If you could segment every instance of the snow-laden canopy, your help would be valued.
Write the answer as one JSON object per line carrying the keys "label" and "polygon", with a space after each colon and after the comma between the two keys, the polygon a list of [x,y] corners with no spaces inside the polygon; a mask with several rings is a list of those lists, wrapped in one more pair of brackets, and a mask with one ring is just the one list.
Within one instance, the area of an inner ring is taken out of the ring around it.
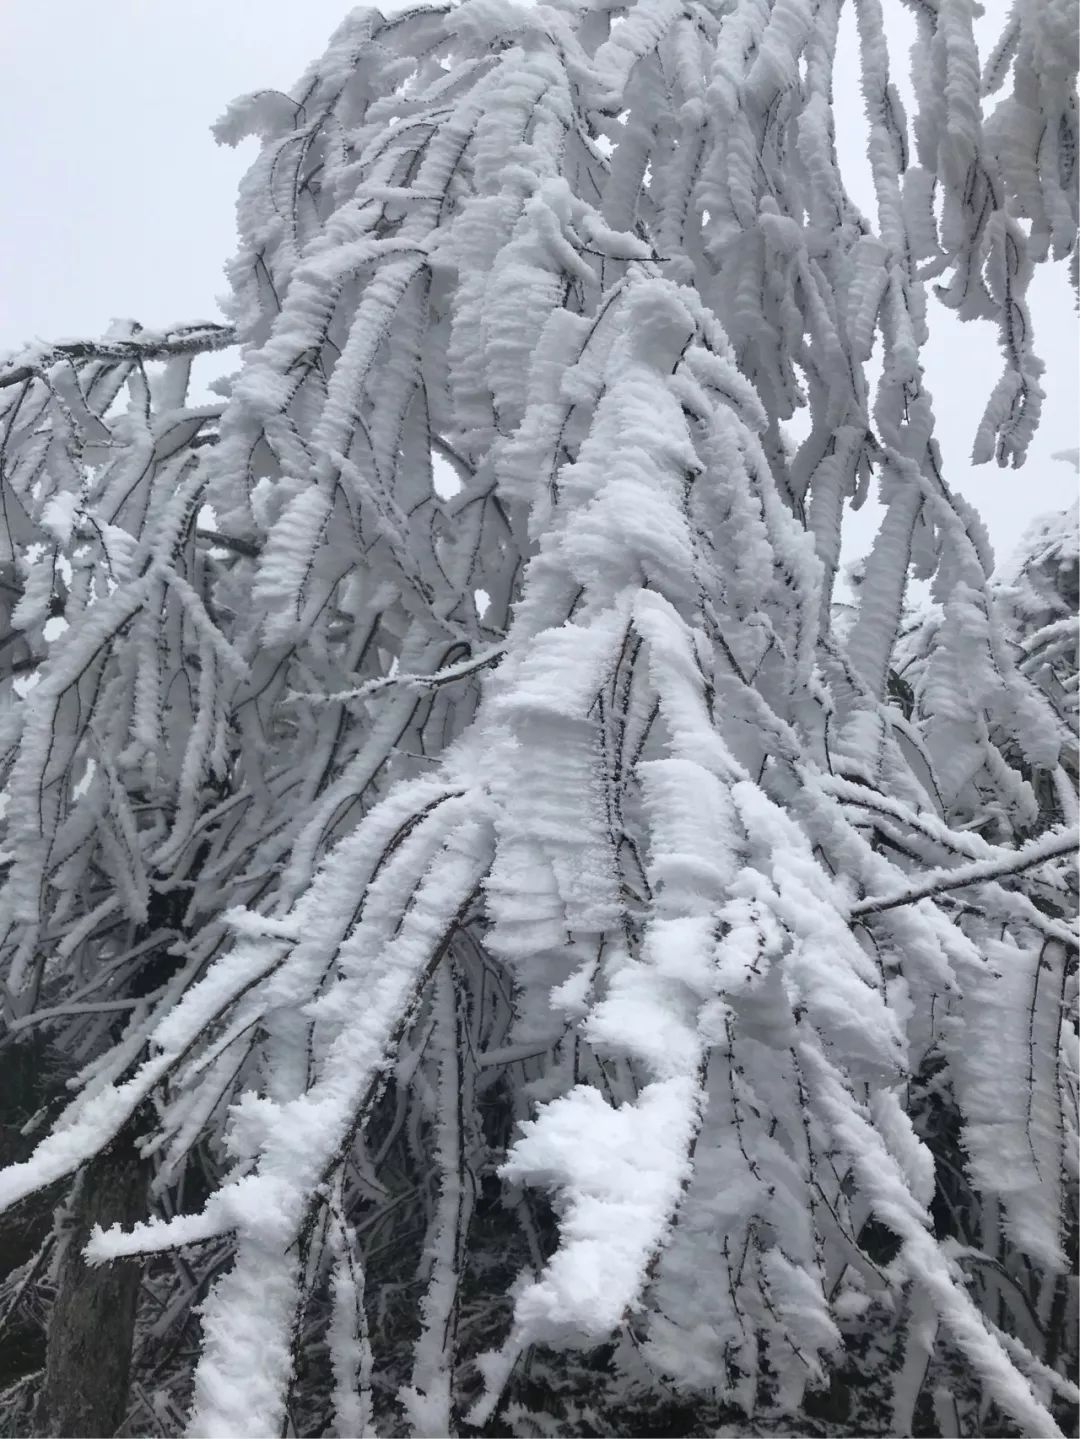
{"label": "snow-laden canopy", "polygon": [[[94,1234],[91,1259],[142,1254],[164,1300],[154,1342],[200,1315],[191,1433],[261,1434],[330,1420],[305,1383],[310,1345],[327,1339],[336,1432],[357,1434],[397,1413],[419,1435],[491,1416],[538,1354],[615,1343],[608,1366],[630,1404],[673,1394],[779,1423],[862,1341],[896,1433],[908,1432],[928,1372],[943,1413],[1000,1413],[1031,1435],[1059,1432],[1050,1406],[1073,1393],[1060,1338],[1073,1251],[1075,745],[1067,712],[1034,671],[1058,632],[1023,638],[1016,605],[994,594],[984,527],[943,476],[921,364],[931,281],[963,318],[997,326],[1004,367],[974,441],[975,457],[1019,466],[1039,417],[1041,367],[1023,294],[1036,262],[1076,256],[1074,20],[1065,0],[1018,2],[994,54],[978,56],[970,0],[916,5],[914,148],[890,67],[881,0],[853,0],[877,213],[855,207],[836,164],[831,103],[842,0],[466,0],[460,6],[353,12],[290,96],[264,91],[232,106],[218,135],[262,141],[241,193],[229,323],[38,350],[0,368],[6,582],[19,654],[3,719],[8,872],[0,902],[7,1012],[15,1032],[44,1024],[77,1070],[73,1096],[27,1161],[0,1173],[3,1205],[67,1176],[134,1124],[156,1169],[147,1221]],[[831,623],[843,516],[875,484],[885,510],[848,629]],[[191,353],[236,343],[241,358],[213,406],[187,402]],[[381,1297],[412,1252],[424,1287],[405,1321]],[[904,604],[910,578],[932,580],[933,622],[912,628]]]}

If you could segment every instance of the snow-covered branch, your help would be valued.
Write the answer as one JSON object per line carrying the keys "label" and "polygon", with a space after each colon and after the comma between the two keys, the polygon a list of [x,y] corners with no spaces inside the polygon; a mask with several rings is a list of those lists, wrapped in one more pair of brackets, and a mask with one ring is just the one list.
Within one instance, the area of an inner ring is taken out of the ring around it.
{"label": "snow-covered branch", "polygon": [[234,327],[212,322],[180,326],[162,331],[147,330],[132,324],[130,335],[90,340],[72,340],[32,346],[0,361],[0,388],[21,384],[45,374],[60,362],[76,363],[90,361],[109,363],[140,361],[158,361],[180,356],[212,352],[230,348],[237,343]]}
{"label": "snow-covered branch", "polygon": [[950,869],[940,869],[921,876],[918,882],[894,894],[866,898],[853,905],[850,912],[853,918],[884,911],[974,884],[996,881],[1020,874],[1036,866],[1077,854],[1080,843],[1080,833],[1073,828],[1063,834],[1053,831],[1020,847],[1013,854],[978,860]]}

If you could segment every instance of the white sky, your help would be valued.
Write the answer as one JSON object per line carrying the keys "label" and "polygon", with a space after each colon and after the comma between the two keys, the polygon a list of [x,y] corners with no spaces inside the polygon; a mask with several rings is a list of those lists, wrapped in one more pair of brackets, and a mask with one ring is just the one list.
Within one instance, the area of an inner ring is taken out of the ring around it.
{"label": "white sky", "polygon": [[[258,88],[289,89],[349,8],[342,0],[72,0],[4,0],[0,5],[0,152],[7,202],[0,231],[0,353],[27,341],[99,334],[113,317],[130,315],[149,327],[218,316],[216,298],[225,288],[223,265],[234,247],[234,199],[239,178],[253,156],[253,140],[236,152],[217,148],[208,128],[235,95]],[[1040,352],[1047,362],[1045,419],[1026,466],[1018,472],[970,466],[967,459],[978,417],[1001,368],[992,325],[961,324],[932,300],[933,342],[925,359],[939,420],[948,481],[971,498],[986,519],[999,558],[1005,559],[1033,515],[1069,504],[1075,495],[1075,473],[1050,455],[1077,446],[1078,345],[1071,291],[1060,265],[1036,278],[1033,301]],[[863,124],[854,75],[852,87],[838,86],[838,127],[843,158],[858,166]],[[855,517],[856,541],[871,534],[871,516]],[[869,211],[872,203],[856,175],[852,191]],[[901,32],[894,63],[906,63],[906,33]],[[987,11],[1001,13],[1007,0],[989,0]]]}

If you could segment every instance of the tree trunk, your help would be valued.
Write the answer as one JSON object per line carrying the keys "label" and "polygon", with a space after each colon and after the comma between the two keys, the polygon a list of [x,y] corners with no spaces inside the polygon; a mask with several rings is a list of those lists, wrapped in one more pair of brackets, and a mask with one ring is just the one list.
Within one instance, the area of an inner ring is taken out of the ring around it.
{"label": "tree trunk", "polygon": [[114,1435],[125,1416],[141,1267],[138,1259],[89,1266],[81,1254],[94,1225],[131,1224],[146,1216],[147,1167],[136,1150],[134,1125],[130,1120],[111,1146],[82,1169],[70,1203],[58,1220],[62,1230],[56,1299],[50,1320],[45,1371],[35,1429],[39,1435],[79,1439]]}
{"label": "tree trunk", "polygon": [[[24,1161],[34,1149],[34,1138],[22,1134],[22,1126],[43,1104],[54,1098],[64,1079],[40,1035],[12,1045],[0,1051],[0,1167]],[[62,1194],[55,1184],[24,1199],[20,1204],[0,1215],[0,1282],[32,1260],[51,1231],[54,1210]],[[32,1307],[21,1304],[6,1316],[0,1336],[0,1391],[43,1369],[46,1336]]]}

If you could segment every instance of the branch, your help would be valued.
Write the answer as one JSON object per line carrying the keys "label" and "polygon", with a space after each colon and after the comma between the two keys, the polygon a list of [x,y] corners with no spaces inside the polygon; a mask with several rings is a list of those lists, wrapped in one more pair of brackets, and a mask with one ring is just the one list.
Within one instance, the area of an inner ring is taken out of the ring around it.
{"label": "branch", "polygon": [[249,558],[257,558],[261,552],[260,546],[256,542],[210,529],[199,527],[196,532],[198,538],[209,542],[212,547],[223,548]]}
{"label": "branch", "polygon": [[0,363],[0,388],[27,382],[61,361],[99,360],[116,363],[128,361],[163,359],[181,355],[216,351],[228,348],[237,342],[233,326],[208,322],[158,332],[144,331],[131,338],[63,342],[41,348]]}
{"label": "branch", "polygon": [[463,483],[475,478],[475,470],[445,439],[431,431],[430,438],[430,447],[456,471]]}
{"label": "branch", "polygon": [[310,693],[293,692],[289,698],[295,701],[304,700],[321,703],[338,703],[353,699],[366,698],[388,688],[399,686],[418,686],[422,688],[437,688],[465,677],[497,662],[505,652],[506,645],[500,644],[458,663],[446,667],[431,674],[398,674],[370,681],[352,690],[321,695]]}
{"label": "branch", "polygon": [[1074,829],[1064,832],[1057,830],[1034,841],[1006,857],[978,860],[954,869],[933,871],[921,882],[893,895],[867,898],[854,905],[849,912],[850,918],[879,913],[968,885],[1001,879],[1055,859],[1075,853],[1078,842],[1078,831]]}
{"label": "branch", "polygon": [[[5,665],[0,670],[0,683],[19,675],[33,670],[44,662],[44,656],[31,653],[29,655]],[[23,638],[22,633],[18,631],[17,638]]]}

